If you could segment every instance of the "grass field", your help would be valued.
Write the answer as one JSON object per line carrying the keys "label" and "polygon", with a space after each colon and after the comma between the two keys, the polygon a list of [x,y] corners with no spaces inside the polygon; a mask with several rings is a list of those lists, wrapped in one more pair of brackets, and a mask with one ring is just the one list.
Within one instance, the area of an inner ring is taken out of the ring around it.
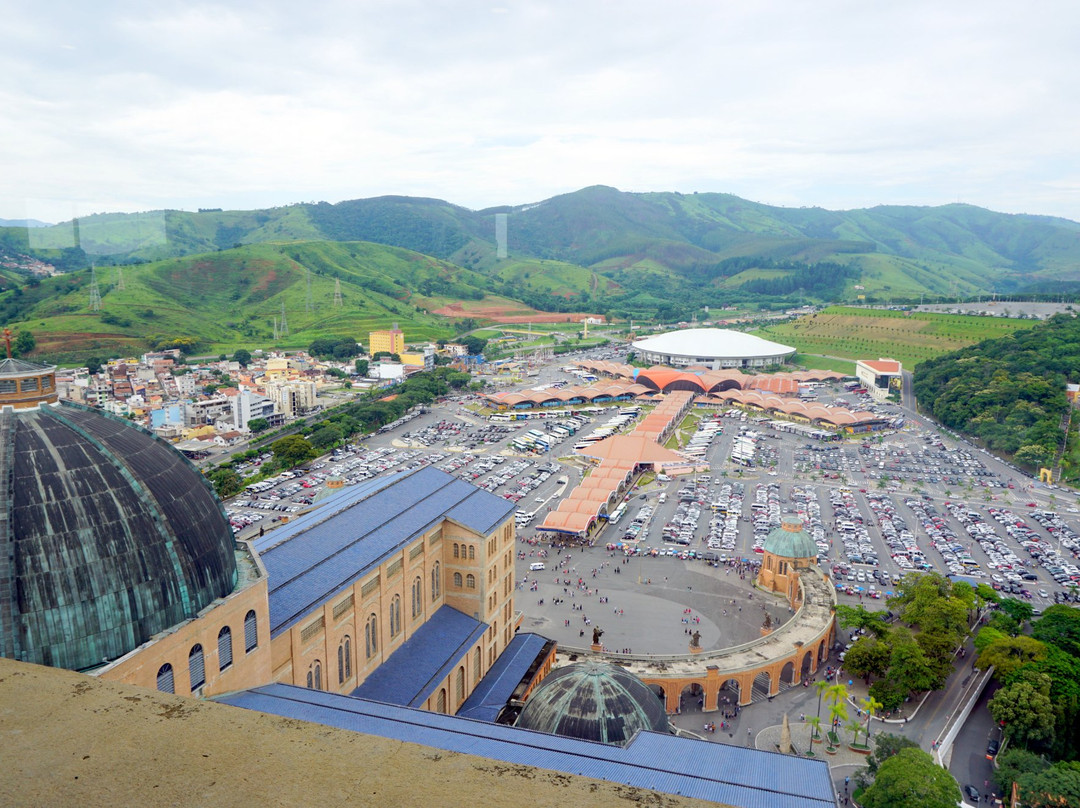
{"label": "grass field", "polygon": [[1013,319],[837,307],[830,307],[819,313],[756,331],[759,336],[796,347],[800,355],[813,355],[853,360],[884,357],[895,358],[911,369],[921,361],[991,338],[1005,336],[1018,330],[1031,328],[1034,321]]}
{"label": "grass field", "polygon": [[855,362],[853,361],[811,354],[800,353],[793,357],[791,362],[813,370],[830,370],[855,376]]}

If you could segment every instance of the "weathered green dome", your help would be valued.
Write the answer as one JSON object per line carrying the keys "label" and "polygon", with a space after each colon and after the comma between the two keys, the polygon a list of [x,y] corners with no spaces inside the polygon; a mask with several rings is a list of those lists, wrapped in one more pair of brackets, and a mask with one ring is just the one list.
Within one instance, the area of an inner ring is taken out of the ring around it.
{"label": "weathered green dome", "polygon": [[579,739],[621,745],[628,743],[638,731],[645,730],[667,733],[671,731],[662,700],[652,690],[633,674],[620,667],[595,660],[554,669],[541,683],[528,698],[515,726]]}
{"label": "weathered green dome", "polygon": [[91,668],[130,652],[156,634],[197,615],[207,605],[231,592],[237,579],[234,537],[219,500],[198,470],[165,442],[124,420],[78,406],[66,403],[0,412],[0,656],[76,670]]}
{"label": "weathered green dome", "polygon": [[773,529],[766,538],[763,546],[764,552],[785,558],[815,558],[818,554],[818,547],[812,539],[803,529],[803,521],[797,517],[787,515],[782,518],[781,526]]}

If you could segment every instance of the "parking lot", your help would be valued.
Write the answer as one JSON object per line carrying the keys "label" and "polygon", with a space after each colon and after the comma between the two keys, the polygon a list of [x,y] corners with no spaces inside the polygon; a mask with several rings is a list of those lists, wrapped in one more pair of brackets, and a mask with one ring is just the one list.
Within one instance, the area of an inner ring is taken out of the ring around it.
{"label": "parking lot", "polygon": [[[708,461],[711,473],[673,479],[649,474],[593,537],[594,545],[627,556],[706,565],[757,559],[765,538],[787,512],[798,513],[819,550],[819,562],[833,573],[842,600],[869,602],[882,598],[906,571],[922,569],[963,576],[1041,605],[1072,598],[1080,577],[1075,561],[1080,545],[1074,496],[1041,489],[1019,473],[977,449],[911,421],[898,430],[834,440],[816,440],[786,424],[730,409],[705,412],[682,436],[682,446],[696,459]],[[361,443],[317,460],[299,474],[284,473],[226,504],[235,531],[242,535],[268,528],[283,518],[311,506],[332,476],[352,485],[382,474],[433,465],[518,504],[516,523],[522,543],[535,549],[551,538],[534,530],[580,478],[585,464],[572,451],[590,432],[632,428],[637,417],[632,408],[609,407],[544,413],[544,418],[491,420],[477,413],[467,395],[438,403],[384,427]],[[837,385],[823,385],[812,394],[819,401],[875,410],[884,417],[898,417],[896,405],[878,405]],[[547,367],[531,384],[556,384],[578,380],[556,367]]]}

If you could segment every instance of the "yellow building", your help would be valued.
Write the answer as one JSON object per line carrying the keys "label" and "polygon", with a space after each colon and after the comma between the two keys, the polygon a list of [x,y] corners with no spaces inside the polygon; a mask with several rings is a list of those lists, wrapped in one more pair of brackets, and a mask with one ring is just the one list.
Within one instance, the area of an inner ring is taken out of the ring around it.
{"label": "yellow building", "polygon": [[401,355],[405,350],[404,335],[395,322],[393,329],[369,332],[369,354],[373,356],[377,353],[384,352]]}

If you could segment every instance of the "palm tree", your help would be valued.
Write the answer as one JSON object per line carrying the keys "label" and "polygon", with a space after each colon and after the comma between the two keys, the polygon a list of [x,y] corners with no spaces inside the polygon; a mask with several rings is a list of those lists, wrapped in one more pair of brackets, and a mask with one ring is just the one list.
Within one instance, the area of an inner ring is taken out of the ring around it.
{"label": "palm tree", "polygon": [[820,731],[821,719],[817,716],[812,716],[807,719],[807,723],[812,727],[811,736],[811,744],[814,739],[819,737]]}
{"label": "palm tree", "polygon": [[846,701],[848,695],[847,686],[840,682],[830,685],[827,690],[827,696],[829,701],[834,704]]}
{"label": "palm tree", "polygon": [[830,746],[833,746],[832,738],[836,733],[836,729],[842,721],[848,720],[848,714],[844,702],[838,702],[831,705],[830,710],[831,728],[829,732],[830,738]]}
{"label": "palm tree", "polygon": [[858,735],[862,728],[861,722],[855,719],[852,719],[845,725],[845,729],[852,732],[853,736],[852,744],[856,745]]}
{"label": "palm tree", "polygon": [[822,680],[817,682],[814,685],[818,693],[818,700],[817,715],[820,720],[820,712],[822,696],[825,690],[830,687],[829,680]]}
{"label": "palm tree", "polygon": [[862,707],[867,714],[866,731],[866,741],[869,742],[871,731],[871,722],[877,711],[883,707],[883,704],[877,700],[872,695],[867,698],[862,700]]}

